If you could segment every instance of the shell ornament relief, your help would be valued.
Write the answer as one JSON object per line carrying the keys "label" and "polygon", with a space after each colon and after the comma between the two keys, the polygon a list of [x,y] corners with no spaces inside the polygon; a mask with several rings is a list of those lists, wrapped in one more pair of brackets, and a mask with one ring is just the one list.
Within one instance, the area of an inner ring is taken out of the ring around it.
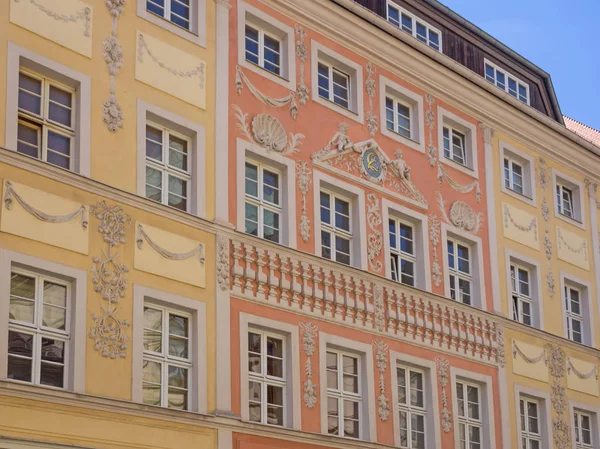
{"label": "shell ornament relief", "polygon": [[446,210],[446,204],[440,192],[437,192],[438,202],[442,217],[446,222],[451,224],[457,228],[466,231],[475,235],[478,234],[483,223],[483,213],[475,213],[471,207],[466,203],[462,201],[455,201],[450,205],[449,216]]}

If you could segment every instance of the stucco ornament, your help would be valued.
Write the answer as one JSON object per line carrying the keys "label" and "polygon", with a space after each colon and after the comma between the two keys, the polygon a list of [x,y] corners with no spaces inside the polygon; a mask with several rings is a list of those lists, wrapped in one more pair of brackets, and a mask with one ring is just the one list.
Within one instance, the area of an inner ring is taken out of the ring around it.
{"label": "stucco ornament", "polygon": [[507,229],[510,224],[521,232],[528,233],[533,231],[535,241],[537,241],[538,237],[538,233],[537,218],[534,216],[528,224],[524,225],[516,221],[512,216],[510,209],[508,205],[504,204],[503,207],[503,213],[504,225]]}
{"label": "stucco ornament", "polygon": [[298,181],[298,185],[301,195],[301,215],[299,225],[298,225],[301,237],[304,242],[308,242],[310,239],[310,220],[308,217],[307,196],[311,182],[312,184],[311,174],[311,170],[308,166],[307,162],[298,161],[296,164],[296,173]]}
{"label": "stucco ornament", "polygon": [[235,81],[235,86],[237,94],[241,96],[244,85],[246,85],[250,91],[259,101],[268,106],[280,108],[289,104],[289,112],[293,119],[296,119],[298,112],[298,107],[296,101],[296,93],[292,90],[286,97],[275,98],[262,93],[261,91],[252,84],[243,72],[240,66],[237,66]]}
{"label": "stucco ornament", "polygon": [[110,94],[109,98],[104,102],[102,110],[103,114],[103,120],[106,125],[111,132],[115,132],[119,129],[123,127],[123,123],[124,115],[122,111],[121,107],[115,95],[114,94]]}
{"label": "stucco ornament", "polygon": [[372,270],[379,273],[382,269],[382,262],[378,259],[382,251],[383,241],[382,233],[380,229],[382,222],[380,211],[378,196],[370,192],[367,196],[368,203],[367,206],[367,221],[371,232],[368,236],[368,246],[367,251],[369,264]]}
{"label": "stucco ornament", "polygon": [[587,242],[584,238],[578,248],[574,247],[567,242],[564,237],[560,228],[557,229],[558,241],[558,245],[559,249],[564,247],[569,251],[574,254],[583,254],[585,262],[589,261],[588,260]]}
{"label": "stucco ornament", "polygon": [[548,354],[548,367],[551,378],[551,403],[556,415],[553,421],[552,433],[555,447],[559,449],[568,449],[570,446],[570,431],[569,424],[570,418],[568,412],[565,419],[564,413],[568,411],[568,398],[566,394],[566,389],[563,383],[563,378],[566,377],[567,371],[566,355],[563,349],[558,346],[552,345],[548,345],[546,349]]}
{"label": "stucco ornament", "polygon": [[446,211],[446,204],[439,190],[437,193],[438,203],[441,213],[443,219],[447,222],[458,228],[473,234],[479,233],[483,222],[483,213],[475,213],[471,207],[466,203],[462,201],[454,201],[450,207],[449,214]]}
{"label": "stucco ornament", "polygon": [[99,221],[98,230],[107,246],[102,257],[93,257],[94,265],[91,270],[95,292],[100,294],[106,305],[102,306],[102,314],[98,315],[94,314],[90,315],[95,323],[90,327],[89,337],[95,341],[95,350],[100,351],[103,357],[114,358],[125,358],[129,338],[126,331],[130,324],[128,320],[122,320],[116,316],[119,310],[117,305],[124,296],[127,286],[126,274],[129,270],[125,265],[118,263],[119,254],[115,248],[124,243],[126,231],[131,222],[129,215],[119,206],[109,206],[104,200],[91,207],[91,212]]}
{"label": "stucco ornament", "polygon": [[564,351],[558,346],[553,345],[549,347],[548,354],[548,366],[551,376],[557,378],[563,378],[566,374],[566,355]]}
{"label": "stucco ornament", "polygon": [[303,42],[307,32],[298,24],[295,25],[296,41],[296,55],[300,63],[300,71],[299,82],[296,91],[300,105],[305,105],[309,98],[309,90],[305,84],[304,69],[304,65],[308,58],[307,45]]}
{"label": "stucco ornament", "polygon": [[432,277],[432,278],[436,287],[440,287],[442,279],[441,267],[439,261],[438,251],[438,247],[440,240],[441,229],[440,228],[440,220],[434,215],[432,214],[428,216],[429,234],[429,240],[431,241],[433,249]]}
{"label": "stucco ornament", "polygon": [[442,418],[441,422],[443,431],[448,434],[452,429],[452,415],[449,409],[449,403],[447,389],[449,381],[449,368],[450,364],[448,359],[441,357],[437,357],[435,360],[438,367],[438,381],[441,388],[441,396],[442,408],[441,412]]}
{"label": "stucco ornament", "polygon": [[378,385],[379,389],[378,402],[378,415],[382,422],[389,420],[390,410],[389,400],[386,394],[386,390],[385,373],[387,369],[387,360],[389,349],[389,345],[380,340],[373,340],[373,347],[375,351],[376,364],[379,375]]}
{"label": "stucco ornament", "polygon": [[303,397],[306,407],[310,409],[314,408],[318,400],[317,385],[312,380],[314,373],[312,363],[312,357],[316,349],[316,337],[318,332],[318,328],[313,322],[300,322],[300,330],[302,334],[302,338],[303,348],[306,356],[305,369],[306,380],[303,385]]}
{"label": "stucco ornament", "polygon": [[367,128],[371,137],[375,136],[378,126],[378,119],[377,115],[373,112],[373,99],[376,93],[376,83],[374,78],[375,70],[374,65],[369,61],[366,66],[367,77],[365,81],[365,85],[367,93],[369,105],[369,109],[367,112],[366,118]]}
{"label": "stucco ornament", "polygon": [[443,164],[438,161],[438,176],[437,174],[438,181],[441,187],[445,179],[452,189],[460,193],[465,194],[469,193],[475,189],[476,195],[476,201],[479,202],[481,201],[481,192],[479,183],[478,179],[469,184],[462,185],[457,182],[453,180],[444,167]]}
{"label": "stucco ornament", "polygon": [[570,432],[570,428],[568,424],[564,420],[553,420],[553,425],[552,430],[554,442],[557,449],[568,449],[571,447]]}
{"label": "stucco ornament", "polygon": [[501,326],[497,326],[496,331],[496,343],[497,347],[496,354],[496,360],[500,367],[504,367],[506,364],[505,341],[504,338],[504,328]]}
{"label": "stucco ornament", "polygon": [[110,75],[115,76],[119,73],[120,70],[123,65],[123,53],[121,45],[117,38],[112,35],[103,40],[103,53],[104,59],[107,64]]}
{"label": "stucco ornament", "polygon": [[[91,8],[87,7],[82,8],[81,10],[69,15],[58,13],[49,9],[35,0],[29,0],[29,3],[48,16],[55,20],[65,23],[76,23],[82,21],[84,24],[84,35],[86,38],[90,38],[91,16]],[[12,0],[17,4],[21,0]]]}
{"label": "stucco ornament", "polygon": [[598,367],[595,364],[593,367],[588,373],[583,373],[576,368],[569,357],[567,357],[567,372],[569,373],[573,372],[575,375],[581,379],[590,379],[593,375],[597,381],[599,377]]}
{"label": "stucco ornament", "polygon": [[226,291],[229,287],[230,282],[229,251],[229,242],[228,238],[222,236],[218,236],[217,241],[217,261],[216,270],[218,285],[222,291]]}
{"label": "stucco ornament", "polygon": [[250,126],[248,123],[248,114],[243,112],[237,105],[232,105],[235,111],[238,122],[236,126],[247,139],[257,144],[268,151],[272,151],[287,155],[299,151],[299,147],[302,143],[305,136],[300,133],[294,134],[290,132],[289,139],[280,121],[270,114],[258,114],[252,120]]}
{"label": "stucco ornament", "polygon": [[567,408],[568,404],[568,400],[565,388],[561,385],[559,380],[554,379],[552,383],[551,390],[551,402],[553,407],[557,414],[562,415]]}
{"label": "stucco ornament", "polygon": [[427,105],[427,109],[425,115],[425,119],[428,131],[428,142],[426,156],[427,154],[428,161],[431,167],[435,167],[437,160],[437,150],[433,143],[433,131],[435,123],[435,114],[433,110],[434,98],[430,94],[426,94],[425,98]]}
{"label": "stucco ornament", "polygon": [[354,150],[354,145],[348,136],[349,125],[346,123],[340,123],[338,126],[338,132],[336,132],[332,138],[323,149],[319,150],[311,155],[313,162],[328,156],[348,150]]}
{"label": "stucco ornament", "polygon": [[381,286],[375,284],[373,285],[374,293],[374,319],[375,329],[380,332],[385,332],[385,310],[383,296],[383,290]]}
{"label": "stucco ornament", "polygon": [[552,269],[551,260],[552,259],[553,245],[550,236],[549,222],[550,214],[550,208],[546,196],[546,189],[550,182],[546,160],[540,157],[537,161],[536,167],[537,181],[541,189],[543,198],[542,199],[541,211],[544,222],[544,249],[546,257],[548,261],[548,270],[546,274],[546,286],[549,297],[553,297],[555,293],[555,281]]}
{"label": "stucco ornament", "polygon": [[123,11],[126,5],[126,0],[105,0],[105,4],[109,12],[114,18],[118,18]]}
{"label": "stucco ornament", "polygon": [[137,230],[136,243],[139,249],[143,249],[145,242],[155,251],[164,258],[177,261],[186,260],[198,255],[199,262],[203,265],[205,262],[205,258],[204,245],[200,243],[191,250],[186,252],[180,253],[173,252],[161,246],[156,242],[152,238],[145,230],[142,224],[138,222]]}

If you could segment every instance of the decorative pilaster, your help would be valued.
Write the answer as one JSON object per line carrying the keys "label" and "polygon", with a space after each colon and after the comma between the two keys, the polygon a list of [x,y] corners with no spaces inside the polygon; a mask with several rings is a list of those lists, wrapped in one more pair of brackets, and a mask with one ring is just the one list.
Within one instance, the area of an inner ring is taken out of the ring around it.
{"label": "decorative pilaster", "polygon": [[110,132],[115,132],[122,128],[124,116],[121,106],[116,97],[116,78],[123,64],[123,53],[121,45],[117,37],[117,31],[118,19],[123,12],[126,4],[126,0],[105,0],[105,4],[112,18],[112,34],[103,41],[103,54],[110,76],[110,93],[108,98],[103,104],[103,120]]}

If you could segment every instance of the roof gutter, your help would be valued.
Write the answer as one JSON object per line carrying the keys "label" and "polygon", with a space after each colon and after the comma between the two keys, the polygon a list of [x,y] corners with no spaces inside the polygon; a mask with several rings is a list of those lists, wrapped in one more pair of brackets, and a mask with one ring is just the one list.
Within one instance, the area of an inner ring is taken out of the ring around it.
{"label": "roof gutter", "polygon": [[425,54],[442,65],[471,81],[491,94],[510,104],[535,120],[548,127],[595,155],[600,157],[600,148],[566,128],[563,124],[558,122],[514,98],[483,79],[482,77],[443,54],[426,46],[390,24],[384,19],[370,10],[352,0],[332,0],[337,4],[367,21],[382,31],[389,34],[418,51]]}

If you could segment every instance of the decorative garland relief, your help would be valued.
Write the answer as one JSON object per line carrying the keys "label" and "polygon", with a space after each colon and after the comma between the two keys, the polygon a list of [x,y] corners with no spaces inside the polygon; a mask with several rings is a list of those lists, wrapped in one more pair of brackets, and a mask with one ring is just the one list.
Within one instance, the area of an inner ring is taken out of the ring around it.
{"label": "decorative garland relief", "polygon": [[386,395],[386,389],[385,372],[387,368],[387,356],[389,349],[389,345],[380,340],[373,340],[373,347],[375,351],[376,364],[379,375],[378,386],[379,390],[378,403],[378,415],[381,421],[385,422],[389,419],[390,411],[390,406],[388,397]]}
{"label": "decorative garland relief", "polygon": [[315,351],[315,343],[318,331],[317,326],[311,322],[300,322],[300,328],[302,335],[303,348],[306,356],[305,369],[305,374],[307,378],[303,385],[303,397],[306,407],[310,409],[314,408],[318,399],[317,385],[313,383],[312,379],[314,374],[312,363],[312,357]]}

